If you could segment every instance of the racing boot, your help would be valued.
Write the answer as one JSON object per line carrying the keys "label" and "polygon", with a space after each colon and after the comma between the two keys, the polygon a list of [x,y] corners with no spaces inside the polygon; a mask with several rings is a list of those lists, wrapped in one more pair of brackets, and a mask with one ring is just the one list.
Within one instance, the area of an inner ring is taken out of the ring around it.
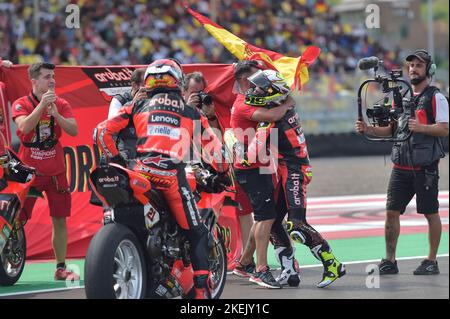
{"label": "racing boot", "polygon": [[346,274],[345,266],[337,260],[328,244],[326,242],[311,249],[311,251],[315,257],[321,261],[324,267],[324,271],[322,280],[317,284],[317,288],[323,288],[329,285],[339,278]]}
{"label": "racing boot", "polygon": [[211,294],[212,288],[211,290],[210,283],[209,274],[203,274],[199,275],[194,275],[194,288],[195,294],[194,299],[210,299],[212,298]]}
{"label": "racing boot", "polygon": [[277,247],[275,250],[275,255],[278,262],[281,266],[281,271],[280,275],[275,280],[282,285],[287,285],[291,287],[298,287],[300,282],[300,273],[298,263],[295,257],[295,247]]}

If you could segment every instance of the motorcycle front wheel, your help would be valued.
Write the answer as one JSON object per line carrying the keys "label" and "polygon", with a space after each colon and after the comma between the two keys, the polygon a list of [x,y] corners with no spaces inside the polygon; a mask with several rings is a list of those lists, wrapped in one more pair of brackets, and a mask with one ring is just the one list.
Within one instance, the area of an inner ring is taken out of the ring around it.
{"label": "motorcycle front wheel", "polygon": [[118,224],[112,223],[103,226],[97,234],[93,238],[89,246],[85,261],[85,290],[87,299],[140,299],[145,298],[147,277],[146,264],[140,243],[132,231],[128,227]]}
{"label": "motorcycle front wheel", "polygon": [[224,242],[220,235],[218,235],[214,243],[214,247],[211,249],[209,257],[209,264],[211,275],[211,279],[213,288],[211,292],[211,299],[219,299],[224,289],[226,280],[227,272],[227,254]]}
{"label": "motorcycle front wheel", "polygon": [[23,227],[19,227],[18,229],[13,229],[7,242],[0,255],[0,286],[11,286],[15,284],[19,279],[24,269],[26,257],[26,241],[25,232]]}

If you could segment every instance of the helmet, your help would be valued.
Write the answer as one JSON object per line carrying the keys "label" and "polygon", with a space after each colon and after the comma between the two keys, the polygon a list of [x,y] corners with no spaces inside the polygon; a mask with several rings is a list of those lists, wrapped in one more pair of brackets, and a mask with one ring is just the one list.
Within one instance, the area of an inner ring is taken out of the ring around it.
{"label": "helmet", "polygon": [[255,86],[247,91],[245,97],[245,102],[247,105],[262,106],[278,105],[284,100],[285,100],[291,91],[283,77],[279,72],[272,70],[259,70],[247,79]]}
{"label": "helmet", "polygon": [[184,75],[181,66],[177,61],[170,59],[159,59],[150,64],[147,68],[144,77],[145,89],[149,92],[159,88],[164,89],[181,90],[183,85]]}

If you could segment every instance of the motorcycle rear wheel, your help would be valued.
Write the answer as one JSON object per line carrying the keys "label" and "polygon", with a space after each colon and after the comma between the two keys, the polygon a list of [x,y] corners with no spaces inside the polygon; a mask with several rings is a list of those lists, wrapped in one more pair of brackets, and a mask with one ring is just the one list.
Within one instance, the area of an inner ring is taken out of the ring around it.
{"label": "motorcycle rear wheel", "polygon": [[119,224],[111,223],[102,227],[92,240],[89,246],[85,261],[85,291],[88,299],[140,299],[144,298],[146,294],[147,272],[146,264],[143,252],[140,243],[132,231],[127,227]]}
{"label": "motorcycle rear wheel", "polygon": [[26,238],[24,229],[25,228],[21,227],[17,229],[13,229],[9,239],[0,255],[0,286],[11,286],[15,284],[19,279],[23,271],[25,265],[26,255]]}

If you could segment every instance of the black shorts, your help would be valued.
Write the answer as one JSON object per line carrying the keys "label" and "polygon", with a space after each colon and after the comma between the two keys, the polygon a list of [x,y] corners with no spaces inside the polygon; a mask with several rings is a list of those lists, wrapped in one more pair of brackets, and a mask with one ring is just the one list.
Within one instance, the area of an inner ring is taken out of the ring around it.
{"label": "black shorts", "polygon": [[392,171],[387,192],[387,202],[386,206],[387,210],[398,211],[402,214],[404,213],[407,206],[415,194],[416,196],[417,213],[421,214],[433,214],[438,213],[439,204],[438,199],[438,181],[439,177],[437,169],[433,171],[427,171],[423,170],[417,171],[397,169],[395,167]]}
{"label": "black shorts", "polygon": [[262,221],[276,218],[276,213],[274,195],[274,186],[271,174],[260,174],[260,168],[255,169],[241,170],[235,169],[236,180],[247,195],[253,208],[254,216],[254,221]]}

